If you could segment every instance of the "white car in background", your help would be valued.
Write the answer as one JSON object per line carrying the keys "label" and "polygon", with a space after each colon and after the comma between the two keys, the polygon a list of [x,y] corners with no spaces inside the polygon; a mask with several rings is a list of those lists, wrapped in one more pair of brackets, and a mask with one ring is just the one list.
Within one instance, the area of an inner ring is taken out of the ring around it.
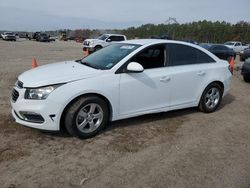
{"label": "white car in background", "polygon": [[224,45],[234,50],[234,52],[239,53],[243,52],[245,50],[243,49],[249,48],[249,46],[242,43],[243,42],[235,41],[231,41],[224,43]]}
{"label": "white car in background", "polygon": [[89,51],[93,52],[98,50],[109,45],[114,42],[124,41],[128,39],[126,37],[125,35],[113,34],[104,34],[95,39],[88,39],[84,40],[83,45],[83,51],[89,50]]}
{"label": "white car in background", "polygon": [[94,136],[108,124],[108,122],[150,113],[167,112],[167,111],[191,107],[199,107],[200,110],[206,113],[214,112],[220,104],[222,99],[229,91],[232,77],[228,62],[220,59],[208,51],[196,45],[188,43],[175,41],[146,39],[144,40],[134,40],[121,42],[110,45],[78,61],[69,61],[41,66],[23,73],[19,76],[12,93],[11,101],[12,109],[12,113],[17,122],[26,126],[44,130],[57,131],[65,127],[70,134],[82,138],[88,138]]}
{"label": "white car in background", "polygon": [[2,38],[2,39],[8,41],[6,40],[11,41],[16,41],[16,35],[12,32],[5,32],[1,34]]}

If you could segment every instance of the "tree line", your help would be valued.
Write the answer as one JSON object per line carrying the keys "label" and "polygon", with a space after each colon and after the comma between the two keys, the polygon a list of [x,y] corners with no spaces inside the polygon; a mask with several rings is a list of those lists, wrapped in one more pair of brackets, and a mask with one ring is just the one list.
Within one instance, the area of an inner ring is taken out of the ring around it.
{"label": "tree line", "polygon": [[100,34],[109,33],[115,33],[122,34],[126,35],[128,39],[141,38],[147,38],[163,36],[167,36],[175,40],[182,40],[186,41],[191,39],[200,43],[223,43],[227,41],[240,41],[250,43],[250,22],[240,21],[235,24],[228,23],[224,21],[220,22],[218,21],[214,22],[205,20],[201,21],[181,24],[176,23],[174,24],[145,24],[138,27],[132,27],[125,29],[113,29],[104,30],[96,29],[92,30],[88,29],[66,30],[57,31],[57,33],[62,31],[66,32],[68,37],[78,38],[83,40],[87,38],[97,38]]}
{"label": "tree line", "polygon": [[156,25],[152,24],[146,24],[139,27],[132,27],[127,29],[121,30],[121,33],[126,35],[129,39],[136,38],[149,38],[153,36],[167,36],[173,39],[178,40],[194,40],[200,42],[219,43],[223,43],[226,41],[235,40],[245,42],[250,42],[250,22],[241,21],[235,24],[231,24],[226,22],[220,22],[218,21],[214,22],[203,20],[205,21],[200,21],[196,22],[181,24],[160,24]]}

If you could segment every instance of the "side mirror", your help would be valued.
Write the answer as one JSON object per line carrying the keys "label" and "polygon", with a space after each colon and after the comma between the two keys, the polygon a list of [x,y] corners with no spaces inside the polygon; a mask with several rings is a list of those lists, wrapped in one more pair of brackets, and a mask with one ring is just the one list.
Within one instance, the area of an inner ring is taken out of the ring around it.
{"label": "side mirror", "polygon": [[113,41],[109,38],[105,41],[107,42],[111,42]]}
{"label": "side mirror", "polygon": [[136,62],[130,62],[127,67],[127,71],[129,72],[140,73],[144,71],[144,69],[142,65]]}

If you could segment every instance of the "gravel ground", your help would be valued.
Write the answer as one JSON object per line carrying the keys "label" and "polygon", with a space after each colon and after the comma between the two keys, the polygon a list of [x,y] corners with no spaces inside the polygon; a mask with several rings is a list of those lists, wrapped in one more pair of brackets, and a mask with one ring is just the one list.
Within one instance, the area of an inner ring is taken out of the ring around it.
{"label": "gravel ground", "polygon": [[40,131],[24,127],[14,122],[10,114],[10,106],[9,99],[12,87],[18,75],[31,67],[32,58],[36,57],[39,65],[65,60],[79,59],[82,55],[81,44],[73,42],[64,42],[42,43],[30,41],[8,42],[0,41],[0,167],[0,187],[19,187],[23,188],[48,187],[141,187],[178,187],[229,188],[250,188],[250,97],[250,84],[245,83],[239,73],[235,71],[231,91],[224,99],[221,106],[215,113],[209,114],[200,113],[196,108],[187,109],[164,113],[155,114],[114,122],[99,135],[93,139],[81,140],[63,134],[41,133]]}

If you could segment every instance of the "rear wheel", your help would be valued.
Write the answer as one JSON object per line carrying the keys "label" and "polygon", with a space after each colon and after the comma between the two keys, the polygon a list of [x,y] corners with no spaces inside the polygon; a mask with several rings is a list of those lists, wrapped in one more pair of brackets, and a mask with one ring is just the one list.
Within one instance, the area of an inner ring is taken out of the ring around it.
{"label": "rear wheel", "polygon": [[223,90],[220,85],[216,83],[212,83],[205,89],[203,93],[200,101],[199,108],[202,112],[209,113],[213,112],[217,109],[221,102],[223,93]]}
{"label": "rear wheel", "polygon": [[94,136],[101,130],[105,127],[108,121],[109,113],[108,107],[105,101],[98,97],[94,96],[85,96],[87,97],[82,97],[78,99],[67,109],[65,119],[65,127],[69,134],[73,136],[76,136],[80,138],[89,138]]}

